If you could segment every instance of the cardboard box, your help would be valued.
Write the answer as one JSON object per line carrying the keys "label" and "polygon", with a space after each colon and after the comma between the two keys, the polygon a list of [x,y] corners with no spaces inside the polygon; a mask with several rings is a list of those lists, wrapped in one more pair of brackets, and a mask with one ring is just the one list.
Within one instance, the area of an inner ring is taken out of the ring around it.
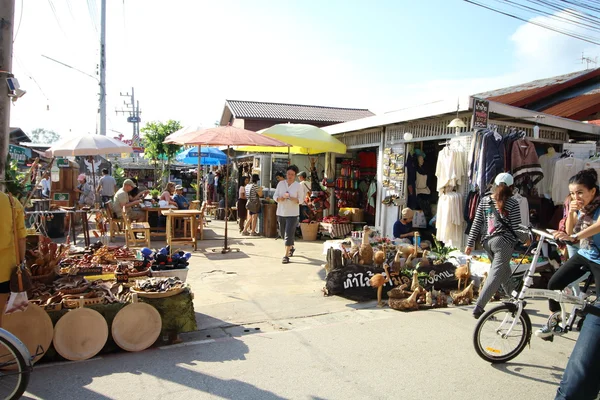
{"label": "cardboard box", "polygon": [[364,222],[364,210],[357,208],[341,208],[338,215],[341,216],[345,216],[352,222]]}

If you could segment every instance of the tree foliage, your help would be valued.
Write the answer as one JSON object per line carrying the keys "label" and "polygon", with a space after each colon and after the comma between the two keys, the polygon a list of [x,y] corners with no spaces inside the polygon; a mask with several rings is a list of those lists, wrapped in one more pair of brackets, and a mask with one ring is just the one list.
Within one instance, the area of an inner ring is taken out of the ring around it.
{"label": "tree foliage", "polygon": [[143,140],[145,157],[154,161],[162,159],[169,161],[173,159],[181,147],[180,145],[168,144],[163,143],[167,136],[181,129],[182,127],[179,121],[169,120],[165,123],[159,122],[148,122],[141,130],[145,135]]}
{"label": "tree foliage", "polygon": [[[144,148],[144,157],[154,162],[155,168],[155,181],[157,176],[156,171],[157,162],[160,160],[163,166],[163,176],[165,175],[165,161],[166,163],[166,177],[169,178],[169,165],[174,158],[181,147],[180,145],[170,144],[163,143],[167,136],[183,128],[179,121],[169,120],[165,123],[155,121],[147,123],[141,130],[145,135],[143,140]],[[164,181],[163,177],[159,181]]]}
{"label": "tree foliage", "polygon": [[28,135],[33,143],[50,144],[55,142],[59,140],[61,136],[57,133],[53,131],[42,128],[37,128],[32,130],[30,134]]}

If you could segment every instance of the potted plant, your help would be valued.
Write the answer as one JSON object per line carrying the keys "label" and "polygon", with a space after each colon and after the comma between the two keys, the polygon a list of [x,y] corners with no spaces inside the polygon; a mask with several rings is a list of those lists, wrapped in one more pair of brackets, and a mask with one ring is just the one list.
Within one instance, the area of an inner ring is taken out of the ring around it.
{"label": "potted plant", "polygon": [[160,195],[160,191],[156,189],[154,189],[150,191],[152,198],[155,202],[158,202],[159,200]]}

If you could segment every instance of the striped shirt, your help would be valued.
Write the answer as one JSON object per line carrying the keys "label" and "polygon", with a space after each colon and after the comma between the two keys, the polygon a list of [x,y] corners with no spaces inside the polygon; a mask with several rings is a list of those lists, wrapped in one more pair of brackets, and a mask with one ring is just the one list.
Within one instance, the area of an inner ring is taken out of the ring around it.
{"label": "striped shirt", "polygon": [[253,199],[257,199],[258,197],[257,193],[258,189],[258,187],[255,183],[251,183],[247,185],[246,185],[245,189],[246,197],[249,201]]}
{"label": "striped shirt", "polygon": [[[517,240],[511,232],[501,222],[496,220],[500,213],[492,211],[496,207],[495,202],[489,195],[482,198],[477,210],[472,225],[467,242],[467,247],[473,248],[478,237],[481,237],[482,242],[491,237],[501,237],[506,244],[512,247]],[[521,220],[519,204],[514,198],[509,198],[504,205],[505,214],[500,217],[510,226],[521,241],[526,241],[527,234],[519,227]]]}

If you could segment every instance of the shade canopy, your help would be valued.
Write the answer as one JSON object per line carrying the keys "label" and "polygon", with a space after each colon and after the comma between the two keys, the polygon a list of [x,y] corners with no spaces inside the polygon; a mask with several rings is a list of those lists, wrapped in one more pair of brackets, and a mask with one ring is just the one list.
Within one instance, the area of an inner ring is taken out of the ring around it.
{"label": "shade canopy", "polygon": [[92,134],[84,134],[76,137],[63,140],[49,148],[45,153],[47,157],[86,156],[91,156],[111,154],[132,153],[133,149],[129,146],[119,140],[100,135]]}
{"label": "shade canopy", "polygon": [[176,143],[172,140],[174,140],[178,137],[191,132],[195,132],[203,129],[203,127],[201,126],[192,125],[190,126],[186,126],[175,132],[169,135],[165,138],[165,143]]}
{"label": "shade canopy", "polygon": [[[226,154],[222,151],[217,148],[213,147],[202,147],[200,151],[200,155],[202,160],[202,165],[210,165],[204,163],[205,158],[209,162],[219,161],[223,164],[226,162],[227,158]],[[197,164],[198,160],[198,147],[193,147],[184,150],[177,154],[176,159],[181,162],[192,164]]]}
{"label": "shade canopy", "polygon": [[[290,149],[290,153],[295,154],[317,154],[329,152],[346,154],[346,145],[325,131],[315,126],[306,124],[295,124],[287,123],[285,124],[278,124],[266,129],[259,131],[262,135],[277,139],[291,145]],[[236,151],[267,152],[287,152],[287,149],[284,150],[275,148],[263,147],[257,148],[237,147]]]}
{"label": "shade canopy", "polygon": [[219,127],[204,129],[183,134],[165,141],[165,143],[170,143],[184,145],[219,146],[262,146],[287,147],[288,144],[279,140],[247,130],[230,126],[219,126]]}

